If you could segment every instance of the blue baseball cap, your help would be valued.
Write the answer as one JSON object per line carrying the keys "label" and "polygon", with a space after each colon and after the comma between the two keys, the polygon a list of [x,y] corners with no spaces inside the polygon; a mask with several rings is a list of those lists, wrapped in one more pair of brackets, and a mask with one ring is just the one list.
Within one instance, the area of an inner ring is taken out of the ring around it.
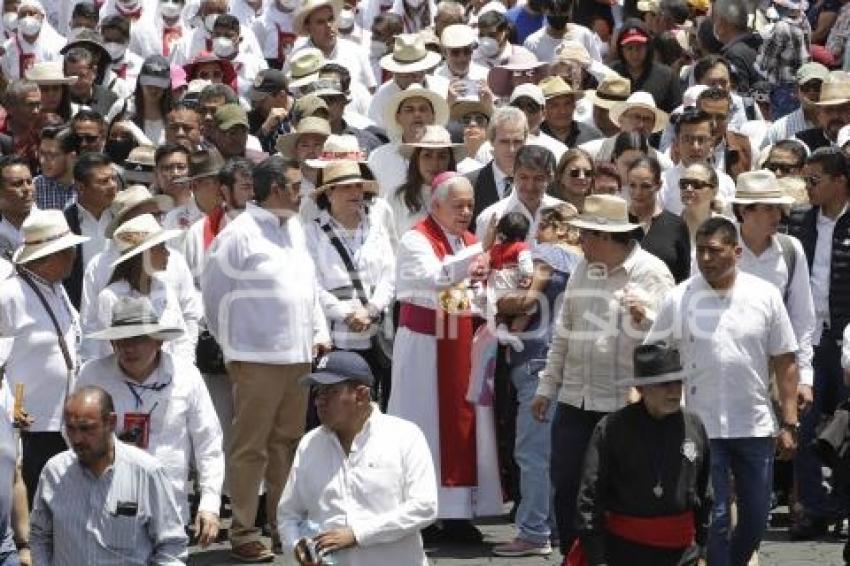
{"label": "blue baseball cap", "polygon": [[372,386],[374,379],[371,369],[364,359],[358,353],[347,351],[334,351],[319,359],[316,364],[315,371],[301,378],[300,383],[305,386],[324,385],[331,385],[348,381],[353,381]]}

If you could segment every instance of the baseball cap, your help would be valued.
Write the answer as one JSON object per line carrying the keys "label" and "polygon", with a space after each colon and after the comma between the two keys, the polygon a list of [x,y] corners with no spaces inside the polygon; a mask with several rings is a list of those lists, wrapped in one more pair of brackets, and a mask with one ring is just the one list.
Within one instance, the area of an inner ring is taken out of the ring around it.
{"label": "baseball cap", "polygon": [[230,103],[220,106],[215,113],[215,120],[218,128],[223,131],[229,130],[235,126],[242,125],[248,128],[249,124],[246,113],[238,103]]}
{"label": "baseball cap", "polygon": [[645,44],[649,42],[649,37],[643,31],[639,29],[634,28],[628,30],[620,37],[619,42],[620,45],[624,45],[634,43],[640,43]]}
{"label": "baseball cap", "polygon": [[331,385],[348,381],[353,381],[370,386],[374,383],[374,378],[370,367],[360,355],[354,352],[338,350],[334,351],[319,359],[313,372],[301,378],[300,383],[305,386],[326,385]]}
{"label": "baseball cap", "polygon": [[541,106],[545,106],[545,98],[542,89],[536,85],[528,83],[524,83],[514,88],[509,100],[509,104],[513,104],[517,100],[524,97],[529,98]]}
{"label": "baseball cap", "polygon": [[829,75],[829,70],[822,64],[815,62],[809,62],[800,66],[796,73],[795,77],[797,84],[802,85],[811,80],[826,80]]}
{"label": "baseball cap", "polygon": [[311,116],[327,117],[328,107],[326,101],[314,94],[309,94],[298,98],[294,105],[292,111],[293,122],[297,124],[304,118]]}
{"label": "baseball cap", "polygon": [[287,87],[285,75],[282,71],[275,69],[266,69],[258,73],[252,86],[249,97],[253,100],[260,100],[269,95],[277,93]]}

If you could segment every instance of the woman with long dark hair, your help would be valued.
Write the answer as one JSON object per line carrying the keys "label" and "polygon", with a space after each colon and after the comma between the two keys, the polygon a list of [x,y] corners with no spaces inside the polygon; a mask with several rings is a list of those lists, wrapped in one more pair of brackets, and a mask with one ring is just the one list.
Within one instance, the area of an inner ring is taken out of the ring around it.
{"label": "woman with long dark hair", "polygon": [[107,116],[107,120],[112,124],[118,121],[128,120],[133,122],[145,135],[152,145],[157,145],[165,140],[165,117],[171,110],[174,104],[171,88],[170,65],[167,59],[159,55],[154,55],[147,58],[142,66],[133,96],[127,99],[118,101],[112,108]]}
{"label": "woman with long dark hair", "polygon": [[631,81],[631,92],[643,91],[651,93],[659,108],[669,113],[681,104],[682,97],[681,86],[678,78],[667,65],[655,61],[651,35],[645,24],[639,20],[629,19],[623,25],[617,37],[616,44],[617,62],[612,65],[613,70]]}

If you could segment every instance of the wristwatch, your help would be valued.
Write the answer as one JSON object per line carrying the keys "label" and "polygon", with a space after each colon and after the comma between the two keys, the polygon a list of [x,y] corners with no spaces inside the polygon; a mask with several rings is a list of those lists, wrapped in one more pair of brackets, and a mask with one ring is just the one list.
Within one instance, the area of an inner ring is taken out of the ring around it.
{"label": "wristwatch", "polygon": [[796,437],[798,435],[800,427],[800,422],[794,423],[787,423],[783,422],[780,427],[784,430],[786,430]]}

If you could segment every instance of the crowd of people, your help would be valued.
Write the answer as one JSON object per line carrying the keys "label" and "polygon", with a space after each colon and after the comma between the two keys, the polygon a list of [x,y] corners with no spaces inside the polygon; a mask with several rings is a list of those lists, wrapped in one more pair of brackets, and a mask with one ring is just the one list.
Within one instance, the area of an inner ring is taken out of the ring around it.
{"label": "crowd of people", "polygon": [[[850,396],[850,87],[850,4],[829,0],[481,0],[3,0],[0,35],[0,565],[180,564],[191,546],[227,542],[235,562],[269,562],[282,553],[303,565],[425,565],[429,546],[482,543],[475,519],[508,515],[517,533],[490,550],[503,557],[562,555],[565,565],[755,564],[772,507],[788,505],[791,540],[813,540],[841,527],[850,510],[850,465],[839,418]],[[838,441],[817,441],[828,424],[839,428]]]}

